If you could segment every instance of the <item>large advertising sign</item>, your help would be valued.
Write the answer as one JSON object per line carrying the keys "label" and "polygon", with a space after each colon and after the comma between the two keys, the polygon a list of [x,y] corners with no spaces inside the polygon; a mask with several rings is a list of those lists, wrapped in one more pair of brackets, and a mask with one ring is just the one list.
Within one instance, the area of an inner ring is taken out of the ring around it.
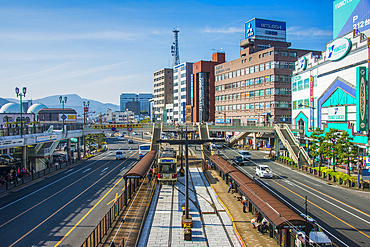
{"label": "large advertising sign", "polygon": [[65,117],[64,121],[67,122],[76,122],[77,120],[77,119],[75,114],[59,114],[59,121],[63,121],[63,115],[65,115]]}
{"label": "large advertising sign", "polygon": [[[310,97],[309,101],[310,107],[310,124],[311,128],[315,129],[314,128],[314,111],[313,107],[314,109],[313,93],[313,76],[310,76],[309,82],[310,90]],[[316,126],[319,127],[321,126]]]}
{"label": "large advertising sign", "polygon": [[273,40],[286,41],[286,24],[285,22],[269,20],[255,18],[245,23],[245,37],[246,39],[250,38],[255,39],[262,39]]}
{"label": "large advertising sign", "polygon": [[342,106],[338,107],[332,107],[328,108],[328,120],[331,121],[346,121],[346,108],[345,106]]}
{"label": "large advertising sign", "polygon": [[326,51],[326,58],[331,61],[336,61],[341,59],[347,55],[351,49],[352,47],[352,43],[349,39],[345,38],[339,38],[328,44]]}
{"label": "large advertising sign", "polygon": [[356,103],[357,110],[356,108],[357,115],[356,120],[357,130],[360,131],[367,131],[367,123],[366,121],[368,113],[367,109],[368,101],[367,102],[368,93],[367,88],[368,90],[367,74],[366,67],[357,67],[356,70],[357,80],[356,91],[356,95],[357,105]]}
{"label": "large advertising sign", "polygon": [[191,106],[194,107],[194,74],[191,74],[190,87],[191,87],[190,90]]}
{"label": "large advertising sign", "polygon": [[199,121],[205,120],[203,118],[203,113],[205,104],[204,100],[205,102],[205,74],[204,72],[200,72],[199,75],[199,84],[198,82],[199,88]]}
{"label": "large advertising sign", "polygon": [[1,148],[6,148],[11,147],[22,146],[24,143],[24,138],[20,139],[12,139],[4,140],[0,140],[0,144]]}
{"label": "large advertising sign", "polygon": [[335,0],[333,3],[333,39],[334,39],[354,29],[358,29],[361,32],[367,31],[365,33],[370,32],[370,0]]}

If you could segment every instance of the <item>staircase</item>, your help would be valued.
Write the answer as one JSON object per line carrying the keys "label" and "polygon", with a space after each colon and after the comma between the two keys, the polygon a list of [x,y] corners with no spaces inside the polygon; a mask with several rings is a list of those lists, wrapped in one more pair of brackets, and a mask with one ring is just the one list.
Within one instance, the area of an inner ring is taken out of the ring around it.
{"label": "staircase", "polygon": [[231,146],[236,143],[240,140],[248,136],[251,132],[240,132],[240,134],[232,137],[229,142],[230,143],[230,147]]}
{"label": "staircase", "polygon": [[[280,125],[275,125],[274,128],[279,138],[283,144],[287,149],[291,157],[294,161],[296,163],[300,165],[300,166],[304,165],[307,166],[310,164],[310,160],[308,155],[307,152],[306,152],[302,146],[301,148],[299,143],[294,136],[290,128],[287,124],[284,124],[283,127],[278,126]],[[299,163],[298,161],[298,154],[300,151],[300,158]]]}
{"label": "staircase", "polygon": [[[213,149],[211,144],[210,146],[210,143],[205,143],[201,145],[201,147],[203,151],[202,153],[203,159],[204,160],[208,159],[213,153]],[[210,139],[209,134],[209,132],[208,125],[199,125],[199,136],[201,140],[205,140]]]}
{"label": "staircase", "polygon": [[53,154],[60,141],[58,139],[57,141],[51,142],[40,143],[36,145],[34,149],[29,150],[28,154],[30,157],[34,157],[41,158],[48,157]]}
{"label": "staircase", "polygon": [[153,125],[152,135],[151,144],[151,150],[153,150],[158,152],[160,149],[160,143],[157,143],[157,140],[160,140],[162,135],[162,124],[161,126]]}

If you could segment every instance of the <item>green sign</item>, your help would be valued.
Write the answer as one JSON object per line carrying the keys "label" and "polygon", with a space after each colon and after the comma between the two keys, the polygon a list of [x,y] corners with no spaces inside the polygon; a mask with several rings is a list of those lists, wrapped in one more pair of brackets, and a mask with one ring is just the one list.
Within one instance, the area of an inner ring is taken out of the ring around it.
{"label": "green sign", "polygon": [[366,79],[367,75],[366,67],[357,67],[356,70],[357,83],[356,87],[357,113],[356,121],[357,125],[357,131],[367,131],[368,123],[367,124],[368,110],[368,99],[367,101],[368,93],[368,83]]}

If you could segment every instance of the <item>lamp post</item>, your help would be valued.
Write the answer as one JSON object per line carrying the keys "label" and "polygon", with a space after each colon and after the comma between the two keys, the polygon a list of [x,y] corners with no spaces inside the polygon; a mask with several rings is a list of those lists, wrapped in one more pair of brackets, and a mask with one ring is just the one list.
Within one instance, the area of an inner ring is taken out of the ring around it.
{"label": "lamp post", "polygon": [[22,103],[22,97],[25,97],[26,91],[27,90],[26,87],[23,87],[22,89],[22,93],[20,93],[20,89],[17,87],[16,86],[15,90],[17,97],[20,97],[20,106],[21,122],[21,138],[23,135],[23,121],[22,114],[23,110]]}
{"label": "lamp post", "polygon": [[311,106],[307,105],[304,105],[301,103],[297,106],[301,107],[305,106],[303,107],[309,107],[307,108],[313,109],[313,117],[312,130],[314,131],[315,130],[314,125],[315,122],[314,117],[314,112],[316,108],[316,107]]}
{"label": "lamp post", "polygon": [[63,112],[61,119],[62,117],[63,123],[63,133],[65,130],[64,122],[66,118],[66,117],[64,113],[64,104],[66,104],[67,100],[67,96],[64,97],[64,100],[62,96],[59,96],[60,103],[62,104],[62,110],[63,108],[62,112]]}

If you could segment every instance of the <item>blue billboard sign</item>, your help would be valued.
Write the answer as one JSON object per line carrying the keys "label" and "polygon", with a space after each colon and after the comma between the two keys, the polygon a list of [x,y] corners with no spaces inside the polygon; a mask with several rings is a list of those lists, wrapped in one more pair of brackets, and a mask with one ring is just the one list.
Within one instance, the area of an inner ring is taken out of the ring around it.
{"label": "blue billboard sign", "polygon": [[335,0],[333,3],[333,39],[334,39],[354,29],[358,29],[361,32],[363,32],[370,29],[370,0],[350,0],[352,1],[344,0]]}
{"label": "blue billboard sign", "polygon": [[255,18],[245,23],[245,37],[246,39],[250,38],[255,39],[262,39],[273,40],[286,41],[286,24],[285,22],[269,20]]}
{"label": "blue billboard sign", "polygon": [[[215,123],[225,123],[225,119],[215,119]],[[231,123],[231,119],[226,119],[226,123]]]}
{"label": "blue billboard sign", "polygon": [[184,102],[182,102],[182,106],[183,120],[184,124],[186,121],[186,103]]}

